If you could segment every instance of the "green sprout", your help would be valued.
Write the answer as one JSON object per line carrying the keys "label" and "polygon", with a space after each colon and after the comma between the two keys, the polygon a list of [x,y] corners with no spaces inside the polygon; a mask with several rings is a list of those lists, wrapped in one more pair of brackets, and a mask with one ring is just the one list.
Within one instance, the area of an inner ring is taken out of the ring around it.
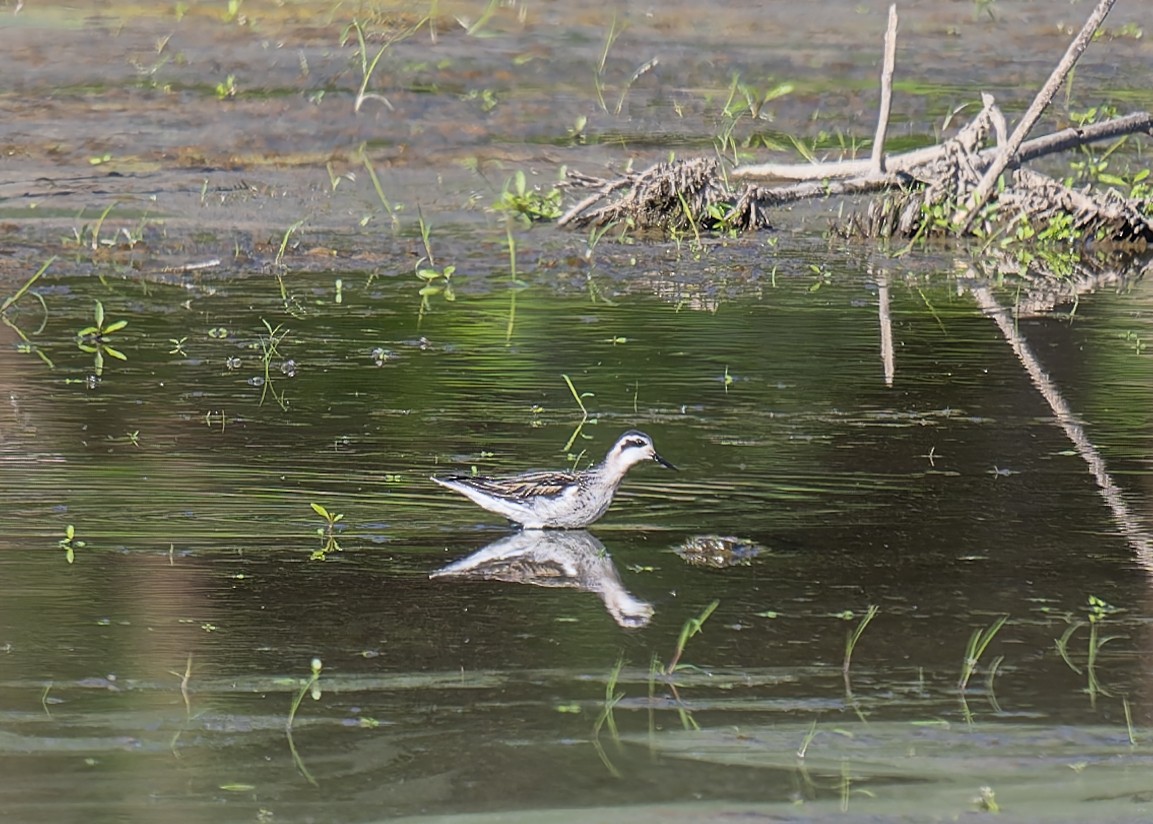
{"label": "green sprout", "polygon": [[509,311],[506,329],[505,342],[506,346],[511,345],[511,340],[514,329],[516,316],[516,300],[518,292],[526,288],[526,284],[518,278],[516,242],[511,223],[506,226],[507,247],[509,253],[510,273],[510,283],[509,290],[510,298]]}
{"label": "green sprout", "polygon": [[[625,26],[618,27],[615,15],[606,37],[605,43],[599,60],[594,70],[594,82],[598,104],[605,113],[610,113],[610,109],[605,99],[605,93],[607,86],[605,80],[606,64],[609,53],[616,41],[625,30]],[[640,65],[623,85],[612,113],[619,116],[622,110],[629,92],[633,85],[640,77],[654,68],[658,65],[659,60],[654,57]]]}
{"label": "green sprout", "polygon": [[543,192],[539,187],[529,187],[525,173],[519,170],[506,183],[505,188],[493,206],[494,210],[506,212],[527,222],[554,220],[561,216],[562,192],[555,186]]}
{"label": "green sprout", "polygon": [[[578,392],[571,379],[565,374],[561,375],[568,387],[582,414],[582,418],[577,424],[568,441],[562,451],[568,452],[579,437],[581,437],[584,426],[591,419],[587,408],[583,399],[594,397],[594,393],[588,392]],[[585,435],[585,439],[592,437]],[[593,423],[596,422],[594,418]]]}
{"label": "green sprout", "polygon": [[320,537],[322,544],[321,548],[312,553],[311,560],[325,560],[329,552],[336,552],[342,550],[335,536],[336,524],[345,518],[343,514],[333,513],[319,503],[312,502],[310,505],[313,511],[324,520],[324,524],[316,529],[316,533]]}
{"label": "green sprout", "polygon": [[374,190],[385,211],[389,216],[395,229],[399,225],[398,212],[403,209],[403,204],[394,204],[387,196],[375,168],[366,150],[366,144],[362,144],[359,150],[359,157],[368,174]]}
{"label": "green sprout", "polygon": [[[847,631],[842,671],[846,694],[851,695],[850,669],[852,656],[856,646],[867,627],[879,612],[879,606],[870,604],[856,627]],[[853,616],[851,612],[846,611],[839,616],[849,621]]]}
{"label": "green sprout", "polygon": [[691,665],[680,663],[689,640],[698,633],[702,632],[704,623],[719,606],[720,600],[713,600],[698,616],[688,619],[683,626],[672,657],[666,666],[661,667],[655,655],[651,664],[650,681],[650,693],[652,693],[658,672],[668,683],[677,707],[683,729],[699,730],[700,726],[692,716],[691,712],[681,701],[677,687],[671,676],[680,669],[695,668]]}
{"label": "green sprout", "polygon": [[[968,683],[975,672],[986,649],[1008,620],[1009,615],[1002,615],[991,623],[988,627],[974,629],[967,645],[958,682],[958,689],[962,711],[968,723],[972,724],[972,715],[969,709],[966,694]],[[990,696],[990,702],[996,712],[999,706],[993,693],[993,680],[999,667],[1003,660],[1003,656],[998,656],[987,669],[987,686]]]}
{"label": "green sprout", "polygon": [[431,242],[432,225],[425,219],[422,208],[418,205],[418,222],[425,255],[416,265],[416,275],[424,284],[418,293],[421,299],[418,315],[418,327],[425,313],[431,308],[430,298],[441,293],[447,301],[455,301],[455,295],[451,282],[452,275],[456,271],[456,267],[452,265],[437,268]]}
{"label": "green sprout", "polygon": [[719,606],[720,600],[713,600],[697,617],[688,619],[683,626],[672,657],[664,669],[664,674],[669,677],[680,668],[692,666],[680,662],[688,642],[693,637],[702,631],[705,622]]}
{"label": "green sprout", "polygon": [[226,12],[222,16],[223,21],[227,23],[237,22],[242,25],[247,20],[240,15],[243,0],[228,0]]}
{"label": "green sprout", "polygon": [[[395,108],[387,97],[381,94],[367,91],[382,58],[393,45],[414,35],[427,22],[433,39],[435,42],[435,15],[430,12],[429,16],[407,27],[399,28],[387,36],[383,36],[383,43],[374,55],[370,56],[364,25],[356,20],[345,29],[341,37],[341,46],[349,41],[350,35],[355,34],[356,46],[354,58],[358,66],[361,79],[354,102],[354,112],[358,113],[366,100],[376,100],[391,111]],[[373,36],[373,32],[369,32],[369,37]]]}
{"label": "green sprout", "polygon": [[224,81],[220,82],[215,85],[215,91],[216,95],[219,100],[230,100],[236,97],[238,91],[235,75],[229,74]]}
{"label": "green sprout", "polygon": [[69,524],[66,528],[65,533],[65,537],[58,542],[59,547],[65,551],[66,561],[70,564],[74,563],[75,557],[74,549],[81,549],[86,545],[84,541],[75,539],[75,530],[73,525]]}
{"label": "green sprout", "polygon": [[455,294],[452,287],[451,278],[457,268],[453,265],[448,265],[441,269],[430,267],[417,268],[416,275],[424,283],[418,293],[421,299],[418,315],[418,322],[431,307],[430,298],[437,295],[443,295],[444,299],[451,302],[455,300]]}
{"label": "green sprout", "polygon": [[261,318],[267,332],[267,336],[259,336],[259,345],[262,351],[262,363],[264,374],[262,384],[262,391],[259,404],[263,405],[267,395],[271,394],[283,411],[287,411],[288,405],[283,392],[278,393],[273,384],[271,365],[272,359],[280,355],[278,347],[288,333],[286,329],[282,331],[282,324],[272,327],[267,320]]}
{"label": "green sprout", "polygon": [[[1091,703],[1095,706],[1097,694],[1110,695],[1102,686],[1096,673],[1096,665],[1099,654],[1104,645],[1118,638],[1115,636],[1100,636],[1100,629],[1107,617],[1122,611],[1096,596],[1089,595],[1088,600],[1088,621],[1077,621],[1071,624],[1056,643],[1058,651],[1065,663],[1075,672],[1086,676],[1087,682],[1085,691],[1089,694]],[[1074,664],[1068,652],[1068,643],[1075,631],[1087,625],[1089,629],[1086,663],[1083,669]]]}
{"label": "green sprout", "polygon": [[966,689],[969,681],[976,670],[980,659],[988,646],[1007,621],[1009,616],[1004,614],[984,629],[978,628],[973,631],[967,646],[958,683],[958,689],[963,693]]}
{"label": "green sprout", "polygon": [[996,800],[994,791],[990,786],[986,785],[979,788],[979,795],[972,801],[978,811],[996,814],[1000,812],[1000,807]]}
{"label": "green sprout", "polygon": [[104,307],[98,299],[95,303],[94,318],[94,325],[81,329],[77,334],[77,346],[82,351],[94,355],[94,370],[97,377],[102,377],[105,355],[121,361],[126,361],[127,357],[120,351],[109,344],[108,338],[115,333],[125,328],[128,323],[127,319],[106,324]]}
{"label": "green sprout", "polygon": [[47,323],[48,311],[46,303],[40,294],[31,290],[36,281],[41,278],[56,259],[53,255],[14,293],[0,302],[0,322],[12,329],[22,341],[17,346],[18,351],[25,353],[35,353],[50,369],[55,367],[47,355],[32,343],[27,335],[8,314],[9,310],[13,308],[24,296],[29,294],[39,301],[44,317],[38,330],[32,333],[33,337],[42,332]]}
{"label": "green sprout", "polygon": [[607,728],[613,741],[619,746],[620,738],[614,715],[614,711],[617,705],[624,697],[625,693],[617,690],[620,675],[624,662],[623,655],[617,661],[610,673],[606,682],[604,702],[602,710],[593,726],[592,739],[593,745],[601,761],[612,776],[619,779],[623,775],[609,757],[600,739],[601,728]]}
{"label": "green sprout", "polygon": [[304,764],[298,752],[294,742],[292,728],[297,713],[305,695],[311,694],[312,700],[319,700],[321,696],[319,685],[319,680],[322,669],[322,661],[318,658],[313,658],[310,665],[311,675],[295,696],[290,708],[286,724],[286,735],[294,763],[304,777],[315,786],[317,782]]}

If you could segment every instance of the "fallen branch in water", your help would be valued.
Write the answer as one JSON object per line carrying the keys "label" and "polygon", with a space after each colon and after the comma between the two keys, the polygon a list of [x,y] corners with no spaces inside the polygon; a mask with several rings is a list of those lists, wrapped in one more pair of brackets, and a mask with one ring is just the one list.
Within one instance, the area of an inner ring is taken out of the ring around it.
{"label": "fallen branch in water", "polygon": [[1016,152],[1040,117],[1050,104],[1059,88],[1087,47],[1092,37],[1114,4],[1115,0],[1100,0],[1057,66],[1054,70],[1005,144],[1001,146],[994,160],[985,171],[977,186],[968,194],[963,206],[958,209],[953,218],[954,226],[959,233],[968,232],[976,216],[977,211],[986,203],[1001,175],[1015,159]]}
{"label": "fallen branch in water", "polygon": [[[563,215],[558,224],[583,227],[625,222],[641,231],[753,230],[768,227],[770,209],[813,197],[885,193],[885,197],[871,204],[864,215],[851,216],[838,230],[845,234],[916,237],[929,232],[988,237],[1024,222],[1042,227],[1057,215],[1068,215],[1082,235],[1075,239],[1141,248],[1153,242],[1153,226],[1147,201],[1125,199],[1113,191],[1072,190],[1055,180],[1019,168],[1022,163],[1096,142],[1137,134],[1153,134],[1153,115],[1143,111],[1025,141],[1025,136],[1048,105],[1115,0],[1101,0],[1020,123],[1009,138],[1004,117],[991,95],[984,94],[981,111],[953,137],[937,145],[886,158],[882,145],[888,122],[897,19],[893,8],[887,33],[876,144],[870,159],[827,163],[754,165],[734,168],[725,175],[718,159],[699,158],[661,164],[611,181],[571,172],[566,185],[592,191]],[[796,181],[785,185],[756,184],[765,179]],[[1005,185],[992,196],[992,186],[1001,179]],[[745,182],[739,189],[730,182]],[[997,142],[987,146],[991,134]]]}

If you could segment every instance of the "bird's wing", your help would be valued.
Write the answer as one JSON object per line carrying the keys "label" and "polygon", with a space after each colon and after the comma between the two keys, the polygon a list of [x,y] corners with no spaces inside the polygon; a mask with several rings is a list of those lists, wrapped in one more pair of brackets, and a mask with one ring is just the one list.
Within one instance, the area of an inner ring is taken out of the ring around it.
{"label": "bird's wing", "polygon": [[543,471],[527,473],[507,478],[463,475],[450,476],[443,479],[467,485],[484,492],[498,497],[526,499],[530,498],[555,497],[559,495],[572,485],[574,476],[567,472]]}

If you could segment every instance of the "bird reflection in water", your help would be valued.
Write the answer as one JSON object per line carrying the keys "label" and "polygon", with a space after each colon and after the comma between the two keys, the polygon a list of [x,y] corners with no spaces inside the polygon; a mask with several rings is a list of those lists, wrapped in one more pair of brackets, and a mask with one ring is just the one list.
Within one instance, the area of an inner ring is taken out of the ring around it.
{"label": "bird reflection in water", "polygon": [[572,588],[597,594],[616,623],[625,628],[639,628],[649,625],[654,611],[652,605],[633,596],[623,586],[616,568],[603,543],[587,531],[580,530],[560,531],[525,530],[496,541],[466,557],[430,574],[430,578],[494,580],[548,587]]}

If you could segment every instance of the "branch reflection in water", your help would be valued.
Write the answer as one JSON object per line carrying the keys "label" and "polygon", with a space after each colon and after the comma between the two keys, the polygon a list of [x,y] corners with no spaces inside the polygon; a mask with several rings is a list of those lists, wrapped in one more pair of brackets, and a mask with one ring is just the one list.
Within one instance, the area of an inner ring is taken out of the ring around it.
{"label": "branch reflection in water", "polygon": [[525,530],[498,540],[462,559],[431,573],[429,578],[494,580],[548,587],[572,588],[597,594],[617,624],[630,629],[645,627],[651,620],[654,610],[652,605],[635,597],[625,589],[615,566],[603,543],[585,530],[547,531]]}

